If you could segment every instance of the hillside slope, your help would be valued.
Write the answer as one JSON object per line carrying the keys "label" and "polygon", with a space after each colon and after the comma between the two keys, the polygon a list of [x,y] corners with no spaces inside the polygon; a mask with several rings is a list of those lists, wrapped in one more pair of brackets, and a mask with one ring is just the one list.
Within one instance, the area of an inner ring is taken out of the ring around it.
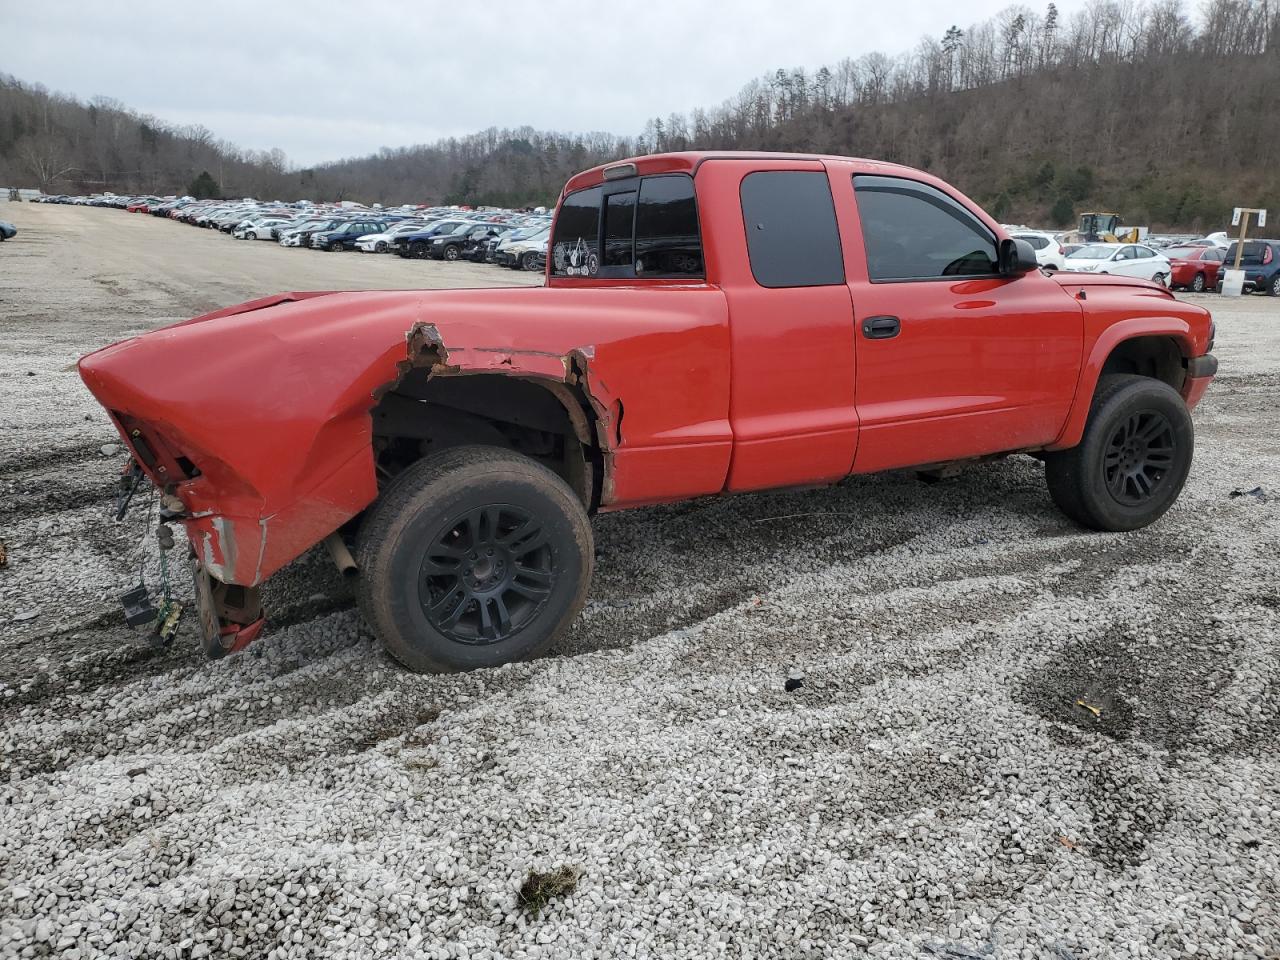
{"label": "hillside slope", "polygon": [[491,129],[465,138],[394,149],[303,169],[291,168],[280,151],[257,152],[216,140],[205,128],[170,126],[101,97],[87,103],[0,75],[0,181],[61,191],[184,192],[201,171],[210,171],[223,194],[378,202],[550,203],[573,171],[633,153],[678,149],[761,149],[849,154],[891,160],[931,170],[972,195],[1002,219],[1065,225],[1083,208],[1118,210],[1127,221],[1164,229],[1218,229],[1236,204],[1280,209],[1280,122],[1276,122],[1280,72],[1280,5],[1261,0],[1209,0],[1194,23],[1177,0],[1120,3],[1099,0],[1065,22],[1051,2],[1042,16],[1017,6],[966,30],[953,26],[895,59],[875,53],[810,72],[784,69],[751,82],[718,108],[652,120],[636,138]]}

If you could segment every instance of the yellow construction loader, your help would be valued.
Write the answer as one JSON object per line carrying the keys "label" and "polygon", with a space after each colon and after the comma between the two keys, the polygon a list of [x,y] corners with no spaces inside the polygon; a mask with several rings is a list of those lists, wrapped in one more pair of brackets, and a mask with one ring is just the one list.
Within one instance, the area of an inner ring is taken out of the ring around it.
{"label": "yellow construction loader", "polygon": [[1081,216],[1074,243],[1108,242],[1135,243],[1145,240],[1148,233],[1147,227],[1136,226],[1121,228],[1122,219],[1118,214],[1110,212],[1085,212]]}

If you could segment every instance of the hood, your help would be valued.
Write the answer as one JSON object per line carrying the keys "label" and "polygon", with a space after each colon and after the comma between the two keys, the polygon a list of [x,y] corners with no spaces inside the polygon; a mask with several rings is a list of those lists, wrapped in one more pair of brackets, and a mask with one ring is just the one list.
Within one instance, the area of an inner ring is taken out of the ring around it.
{"label": "hood", "polygon": [[1054,272],[1051,277],[1069,291],[1098,287],[1121,288],[1128,288],[1137,293],[1160,296],[1169,300],[1177,300],[1166,287],[1149,280],[1110,274],[1086,273],[1072,272],[1068,270]]}

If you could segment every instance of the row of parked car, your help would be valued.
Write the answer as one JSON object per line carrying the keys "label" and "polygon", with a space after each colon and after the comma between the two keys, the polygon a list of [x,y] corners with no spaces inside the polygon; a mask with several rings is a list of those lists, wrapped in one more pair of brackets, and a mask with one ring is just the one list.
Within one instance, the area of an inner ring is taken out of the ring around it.
{"label": "row of parked car", "polygon": [[552,218],[545,210],[523,211],[458,207],[403,206],[389,209],[342,204],[264,202],[249,198],[235,201],[197,200],[193,198],[106,195],[93,197],[49,196],[40,201],[114,207],[133,213],[145,213],[227,233],[239,241],[274,241],[283,247],[300,247],[331,252],[354,251],[371,254],[395,254],[405,258],[451,261],[464,260],[538,272],[544,271]]}
{"label": "row of parked car", "polygon": [[[1178,238],[1155,238],[1143,243],[1109,243],[1065,244],[1052,233],[1012,228],[1009,235],[1028,241],[1036,251],[1037,259],[1045,270],[1110,274],[1153,280],[1174,288],[1201,292],[1221,289],[1224,271],[1234,265],[1238,244],[1219,235],[1196,239]],[[1246,240],[1241,257],[1241,269],[1245,272],[1244,289],[1280,297],[1280,240]]]}
{"label": "row of parked car", "polygon": [[[252,199],[221,201],[168,197],[100,195],[91,197],[49,196],[36,201],[114,207],[137,213],[147,213],[225,232],[240,240],[274,241],[281,245],[334,252],[347,251],[449,261],[465,260],[539,272],[544,271],[552,221],[546,210],[523,211],[453,207],[403,206],[391,209],[342,204],[264,202]],[[1224,264],[1234,264],[1238,244],[1219,234],[1204,238],[1148,238],[1145,243],[1065,243],[1054,233],[1011,227],[1010,235],[1029,241],[1045,270],[1077,271],[1138,277],[1197,292],[1221,289]],[[1280,241],[1247,240],[1240,263],[1245,273],[1244,289],[1280,296]]]}

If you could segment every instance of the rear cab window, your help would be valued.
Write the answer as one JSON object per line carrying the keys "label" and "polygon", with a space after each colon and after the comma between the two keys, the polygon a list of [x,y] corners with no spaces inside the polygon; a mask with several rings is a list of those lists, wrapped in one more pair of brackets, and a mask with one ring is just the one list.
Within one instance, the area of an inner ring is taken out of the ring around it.
{"label": "rear cab window", "polygon": [[779,288],[836,285],[846,281],[834,205],[827,173],[823,171],[756,171],[743,178],[740,193],[750,266],[756,282],[762,287]]}
{"label": "rear cab window", "polygon": [[704,278],[702,248],[693,179],[686,174],[659,174],[614,180],[569,194],[561,204],[551,243],[550,272],[553,277],[617,278],[621,279]]}

